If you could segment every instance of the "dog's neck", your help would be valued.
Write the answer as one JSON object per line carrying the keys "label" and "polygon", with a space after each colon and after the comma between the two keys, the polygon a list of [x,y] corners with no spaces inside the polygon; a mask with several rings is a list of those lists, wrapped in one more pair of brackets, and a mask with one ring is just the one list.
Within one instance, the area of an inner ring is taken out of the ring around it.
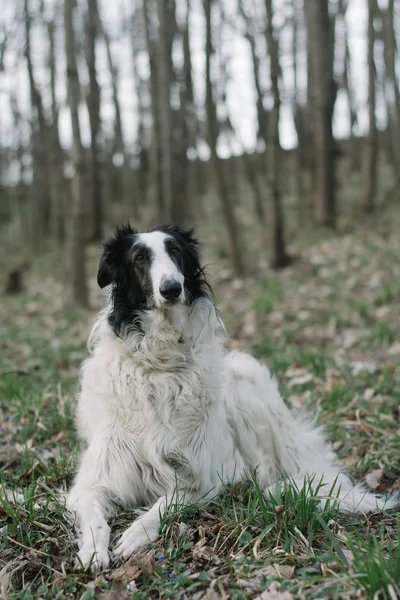
{"label": "dog's neck", "polygon": [[225,330],[212,301],[207,297],[201,297],[190,306],[184,305],[177,305],[163,310],[155,309],[138,312],[136,319],[118,337],[113,331],[108,321],[110,306],[105,310],[93,330],[88,346],[93,350],[98,344],[108,340],[112,340],[119,345],[123,345],[125,351],[129,352],[134,360],[145,364],[148,369],[171,370],[185,366],[192,358],[192,352],[200,352],[210,346],[211,341],[218,337],[223,345],[225,338]]}

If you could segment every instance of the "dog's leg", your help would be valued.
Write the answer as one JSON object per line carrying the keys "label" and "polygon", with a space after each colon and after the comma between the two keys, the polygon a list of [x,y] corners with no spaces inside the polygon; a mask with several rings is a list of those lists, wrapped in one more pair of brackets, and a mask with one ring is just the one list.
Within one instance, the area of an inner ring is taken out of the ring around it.
{"label": "dog's leg", "polygon": [[90,565],[93,570],[97,570],[108,567],[109,562],[108,545],[109,547],[110,530],[106,518],[110,504],[108,491],[101,479],[103,454],[92,447],[88,449],[84,455],[75,483],[67,497],[67,508],[75,517],[75,525],[79,532],[79,545],[78,560],[85,568]]}
{"label": "dog's leg", "polygon": [[[160,530],[161,520],[167,509],[172,498],[175,506],[175,504],[179,505],[184,500],[186,493],[174,491],[172,495],[159,498],[153,506],[144,514],[134,521],[130,527],[124,532],[118,542],[114,552],[115,556],[121,558],[127,558],[140,548],[147,544],[156,540],[159,535]],[[191,497],[191,502],[194,500]]]}

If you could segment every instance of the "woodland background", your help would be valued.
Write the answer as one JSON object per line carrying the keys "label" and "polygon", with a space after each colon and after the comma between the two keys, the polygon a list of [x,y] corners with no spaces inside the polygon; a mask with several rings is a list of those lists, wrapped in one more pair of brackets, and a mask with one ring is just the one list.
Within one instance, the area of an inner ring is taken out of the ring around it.
{"label": "woodland background", "polygon": [[[396,196],[400,169],[400,127],[399,60],[400,8],[398,0],[357,0],[356,40],[349,41],[348,13],[354,8],[347,0],[224,0],[157,0],[120,2],[112,8],[95,0],[77,1],[26,0],[8,4],[4,0],[0,30],[1,132],[0,176],[1,218],[12,253],[23,245],[28,256],[59,246],[66,247],[74,302],[88,305],[86,245],[101,239],[112,223],[131,218],[134,225],[149,226],[173,220],[193,225],[218,221],[223,250],[229,254],[234,275],[243,276],[247,265],[245,233],[257,231],[260,251],[276,269],[290,264],[291,258],[286,246],[287,230],[316,226],[335,228],[350,206],[343,200],[342,187],[357,184],[357,197],[352,204],[359,216],[379,210]],[[236,102],[238,65],[242,68],[248,88]],[[334,115],[349,136],[339,141],[333,137]],[[360,61],[352,61],[356,42],[365,50],[360,80]],[[131,102],[121,107],[120,90],[130,85]],[[283,150],[281,137],[291,127],[290,150]],[[238,64],[238,45],[244,56]]]}
{"label": "woodland background", "polygon": [[[400,599],[400,521],[398,512],[350,516],[339,514],[333,505],[317,511],[317,499],[290,485],[273,498],[264,496],[255,482],[231,488],[204,507],[170,505],[158,541],[122,566],[112,561],[109,571],[94,575],[75,568],[77,546],[58,494],[70,488],[80,450],[73,419],[80,367],[87,354],[86,343],[93,317],[105,300],[95,281],[102,240],[117,223],[128,221],[140,230],[173,220],[195,227],[203,245],[203,259],[233,346],[244,349],[267,363],[278,380],[283,397],[293,409],[307,409],[323,427],[349,474],[379,494],[400,491],[400,100],[400,0],[114,0],[0,0],[0,600],[66,599],[103,600],[191,599],[195,600]],[[131,510],[118,511],[110,519],[114,542],[135,516]]]}

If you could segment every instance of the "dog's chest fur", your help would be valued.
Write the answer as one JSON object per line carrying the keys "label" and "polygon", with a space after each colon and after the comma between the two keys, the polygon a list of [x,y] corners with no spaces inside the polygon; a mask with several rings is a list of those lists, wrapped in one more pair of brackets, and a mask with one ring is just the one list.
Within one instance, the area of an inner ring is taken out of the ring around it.
{"label": "dog's chest fur", "polygon": [[[123,340],[108,338],[99,344],[85,366],[83,383],[85,403],[79,407],[78,420],[82,435],[88,442],[107,427],[110,446],[116,448],[111,453],[113,458],[109,466],[109,477],[114,478],[113,473],[118,473],[112,486],[124,503],[151,501],[176,485],[177,478],[183,480],[188,488],[210,489],[219,483],[213,480],[215,462],[222,464],[234,462],[233,444],[225,457],[217,445],[223,431],[227,428],[224,407],[222,402],[224,381],[221,375],[224,349],[220,344],[195,343],[192,337],[175,334],[170,339],[153,341],[150,337],[132,350]],[[138,499],[135,488],[147,489],[148,497]],[[121,479],[122,466],[126,470]],[[121,486],[121,480],[130,483]]]}

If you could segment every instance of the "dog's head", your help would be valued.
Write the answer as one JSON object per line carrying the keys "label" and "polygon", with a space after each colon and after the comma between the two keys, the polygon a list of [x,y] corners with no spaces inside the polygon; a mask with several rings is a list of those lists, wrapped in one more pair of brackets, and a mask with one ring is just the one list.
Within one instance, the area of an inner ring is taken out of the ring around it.
{"label": "dog's head", "polygon": [[199,261],[198,243],[192,231],[178,226],[167,226],[159,227],[147,233],[138,233],[129,226],[117,227],[115,234],[104,243],[104,250],[100,261],[97,280],[101,288],[112,284],[113,311],[111,315],[112,325],[117,332],[126,324],[132,323],[140,310],[164,310],[178,304],[190,305],[198,298],[207,294],[209,288]]}

